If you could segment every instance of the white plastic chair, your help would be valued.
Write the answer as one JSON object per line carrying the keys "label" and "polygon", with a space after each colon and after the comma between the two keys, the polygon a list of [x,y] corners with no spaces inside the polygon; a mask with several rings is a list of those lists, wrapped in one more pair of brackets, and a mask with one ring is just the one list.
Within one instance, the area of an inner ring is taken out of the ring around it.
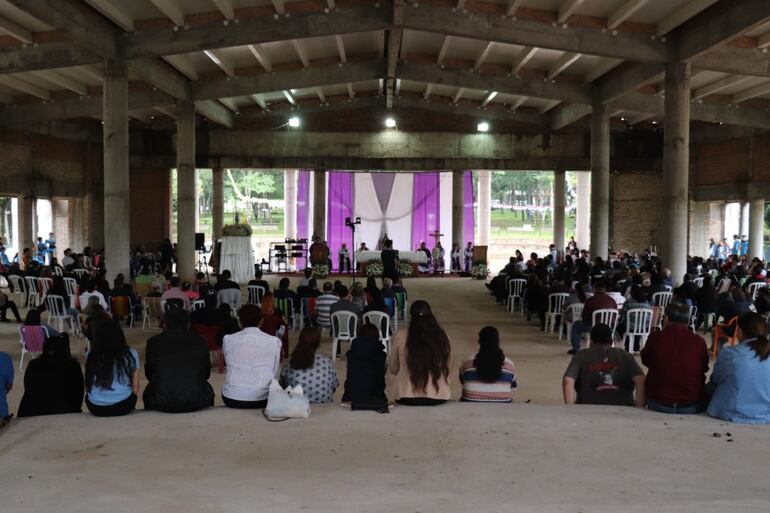
{"label": "white plastic chair", "polygon": [[193,301],[191,305],[193,311],[205,308],[205,301],[201,299],[200,299]]}
{"label": "white plastic chair", "polygon": [[159,297],[145,297],[143,300],[143,311],[142,328],[145,332],[148,329],[160,329],[160,325],[156,328],[153,327],[153,319],[158,320],[160,319],[163,312],[163,308],[161,300]]}
{"label": "white plastic chair", "polygon": [[66,277],[64,279],[65,287],[70,298],[70,308],[77,308],[77,304],[76,304],[78,296],[78,286],[77,282],[74,278]]}
{"label": "white plastic chair", "polygon": [[[568,342],[571,340],[571,336],[572,326],[576,321],[581,319],[582,314],[584,307],[584,303],[576,303],[568,306],[564,311],[562,317],[562,324],[566,326],[566,339]],[[566,314],[571,310],[571,321],[566,319],[567,315]],[[560,328],[559,333],[559,340],[562,340],[562,331]]]}
{"label": "white plastic chair", "polygon": [[248,295],[248,304],[256,305],[257,306],[261,306],[261,301],[266,293],[265,288],[260,286],[254,285],[247,285]]}
{"label": "white plastic chair", "polygon": [[63,277],[63,271],[61,267],[57,266],[53,266],[51,269],[54,276],[58,276]]}
{"label": "white plastic chair", "polygon": [[729,291],[731,284],[731,280],[727,278],[723,278],[719,283],[718,288],[718,293],[721,294]]}
{"label": "white plastic chair", "polygon": [[27,304],[29,308],[37,308],[40,304],[40,299],[41,299],[38,287],[39,282],[37,277],[27,276],[25,278],[25,282],[27,294]]}
{"label": "white plastic chair", "polygon": [[386,354],[390,354],[390,345],[391,339],[389,322],[390,320],[389,315],[383,312],[375,311],[371,311],[364,314],[362,318],[364,323],[369,323],[377,327],[380,332],[380,340],[382,341]]}
{"label": "white plastic chair", "polygon": [[68,324],[72,332],[76,332],[77,328],[71,315],[68,313],[64,298],[58,295],[46,295],[45,301],[48,323],[56,326],[59,332],[65,332],[65,320]]}
{"label": "white plastic chair", "polygon": [[71,272],[74,274],[79,278],[77,279],[83,279],[84,276],[88,274],[88,270],[84,269],[75,269]]}
{"label": "white plastic chair", "polygon": [[699,278],[695,278],[693,281],[698,288],[702,288],[703,286],[704,278],[702,277],[697,277]]}
{"label": "white plastic chair", "polygon": [[46,295],[48,290],[52,287],[53,281],[51,278],[46,278],[40,277],[42,278],[38,278],[38,286],[39,284],[38,291],[43,299]]}
{"label": "white plastic chair", "polygon": [[641,308],[639,309],[632,309],[627,312],[626,319],[626,330],[623,339],[624,348],[629,352],[633,352],[633,346],[638,337],[640,350],[644,347],[652,329],[652,309],[647,309]]}
{"label": "white plastic chair", "polygon": [[338,311],[331,314],[331,326],[332,348],[332,361],[336,358],[338,346],[340,341],[346,341],[350,343],[356,337],[358,320],[358,316],[352,312],[344,311]]}
{"label": "white plastic chair", "polygon": [[696,333],[697,320],[698,316],[698,310],[697,306],[690,306],[689,326],[693,333]]}
{"label": "white plastic chair", "polygon": [[225,303],[229,305],[232,313],[237,313],[241,306],[241,294],[240,289],[221,289],[217,294],[217,301],[218,307]]}
{"label": "white plastic chair", "polygon": [[22,307],[26,302],[27,298],[25,285],[24,280],[21,276],[17,275],[9,275],[8,279],[9,279],[10,284],[13,288],[13,292],[11,294],[18,304]]}
{"label": "white plastic chair", "polygon": [[548,296],[548,310],[546,314],[545,324],[547,330],[553,333],[557,325],[556,318],[562,316],[564,303],[569,296],[567,293],[553,293]]}
{"label": "white plastic chair", "polygon": [[517,301],[520,310],[521,310],[523,316],[523,292],[526,285],[526,279],[512,279],[508,281],[508,288],[507,311],[510,312],[515,312]]}
{"label": "white plastic chair", "polygon": [[673,295],[671,292],[658,292],[652,295],[652,302],[653,306],[657,306],[661,307],[664,312],[667,307],[671,302]]}
{"label": "white plastic chair", "polygon": [[[592,326],[596,326],[598,324],[604,324],[610,327],[613,339],[613,347],[614,345],[614,339],[619,318],[619,313],[617,309],[601,309],[593,312],[592,317]],[[587,347],[590,347],[590,336],[588,336],[588,343]]]}
{"label": "white plastic chair", "polygon": [[755,282],[748,285],[748,293],[750,294],[752,301],[756,299],[758,293],[761,288],[766,288],[768,283],[762,282]]}

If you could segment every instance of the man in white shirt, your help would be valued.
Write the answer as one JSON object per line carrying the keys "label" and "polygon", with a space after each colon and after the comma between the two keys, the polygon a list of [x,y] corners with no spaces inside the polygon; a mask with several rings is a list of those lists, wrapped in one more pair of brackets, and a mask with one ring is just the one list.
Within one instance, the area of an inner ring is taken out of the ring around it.
{"label": "man in white shirt", "polygon": [[281,340],[264,332],[259,329],[262,319],[261,309],[255,305],[245,305],[240,309],[239,317],[243,330],[224,337],[222,349],[227,366],[226,379],[222,389],[223,401],[227,407],[243,409],[260,409],[266,407],[269,388],[272,380],[279,375],[282,345]]}
{"label": "man in white shirt", "polygon": [[69,248],[64,251],[64,256],[62,260],[62,265],[65,269],[75,264],[75,260],[72,256],[72,252]]}
{"label": "man in white shirt", "polygon": [[81,308],[85,308],[89,301],[89,298],[93,296],[98,298],[100,306],[106,311],[110,310],[109,304],[107,302],[103,294],[97,290],[95,290],[95,283],[89,280],[86,286],[86,291],[79,296],[79,300]]}

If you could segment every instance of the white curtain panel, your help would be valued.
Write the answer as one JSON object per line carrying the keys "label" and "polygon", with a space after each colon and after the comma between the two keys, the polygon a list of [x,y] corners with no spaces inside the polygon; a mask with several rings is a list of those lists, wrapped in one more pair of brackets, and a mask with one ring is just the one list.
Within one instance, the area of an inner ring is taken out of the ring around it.
{"label": "white curtain panel", "polygon": [[444,236],[440,239],[445,251],[445,270],[451,269],[452,224],[452,191],[453,185],[451,172],[441,172],[439,184],[440,192],[440,230]]}
{"label": "white curtain panel", "polygon": [[378,243],[381,239],[383,235],[382,231],[385,217],[385,213],[381,210],[375,190],[371,173],[355,173],[354,178],[354,215],[361,218],[361,225],[358,226],[356,240],[359,247],[361,242],[365,242],[370,250],[374,250],[378,249]]}
{"label": "white curtain panel", "polygon": [[411,243],[412,205],[413,185],[413,174],[409,173],[398,173],[395,178],[392,192],[386,213],[386,219],[387,233],[390,239],[394,240],[394,248],[407,251],[417,249],[409,247]]}
{"label": "white curtain panel", "polygon": [[[314,219],[315,197],[314,190],[315,176],[315,172],[311,171],[309,175],[308,190],[307,213],[307,234],[308,244],[310,244],[314,233],[313,223]],[[324,238],[325,234],[318,234]]]}

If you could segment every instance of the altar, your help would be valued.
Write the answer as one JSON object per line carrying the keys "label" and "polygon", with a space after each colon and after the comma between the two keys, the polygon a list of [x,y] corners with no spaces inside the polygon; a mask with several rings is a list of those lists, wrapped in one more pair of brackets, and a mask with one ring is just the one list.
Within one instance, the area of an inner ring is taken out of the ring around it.
{"label": "altar", "polygon": [[[399,255],[399,261],[403,264],[405,263],[411,265],[412,269],[411,275],[414,276],[418,275],[418,264],[427,264],[428,260],[424,252],[402,251],[398,251]],[[367,276],[367,269],[370,264],[381,264],[381,251],[369,251],[360,251],[356,252],[356,261],[360,266],[360,271],[363,276]]]}
{"label": "altar", "polygon": [[221,247],[220,260],[218,268],[219,272],[225,270],[229,270],[232,275],[231,279],[237,283],[247,283],[254,278],[254,259],[250,236],[226,236],[221,238]]}

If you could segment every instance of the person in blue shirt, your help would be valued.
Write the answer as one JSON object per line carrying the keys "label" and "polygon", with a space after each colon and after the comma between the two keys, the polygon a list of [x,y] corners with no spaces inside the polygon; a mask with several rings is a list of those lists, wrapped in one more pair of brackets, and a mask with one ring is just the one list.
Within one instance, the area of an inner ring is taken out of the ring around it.
{"label": "person in blue shirt", "polygon": [[123,332],[118,321],[110,319],[94,325],[91,348],[86,361],[85,378],[87,392],[86,405],[91,413],[96,416],[119,416],[128,414],[135,409],[139,387],[139,358],[136,350],[128,346]]}
{"label": "person in blue shirt", "polygon": [[6,250],[5,246],[0,246],[0,265],[1,265],[7,268],[11,266],[11,263],[6,253]]}
{"label": "person in blue shirt", "polygon": [[736,233],[733,237],[732,254],[736,256],[740,255],[741,246],[741,242],[739,237]]}
{"label": "person in blue shirt", "polygon": [[741,251],[740,255],[748,255],[749,245],[749,241],[747,236],[743,235],[741,238],[741,247],[740,251]]}
{"label": "person in blue shirt", "polygon": [[10,355],[5,352],[0,352],[0,427],[4,426],[10,419],[10,415],[7,400],[7,394],[12,389],[14,377],[14,373],[12,361]]}
{"label": "person in blue shirt", "polygon": [[707,412],[712,417],[743,424],[770,424],[770,345],[766,320],[759,314],[752,312],[746,312],[739,317],[736,335],[741,342],[735,346],[725,346],[719,353],[710,381],[716,388]]}

